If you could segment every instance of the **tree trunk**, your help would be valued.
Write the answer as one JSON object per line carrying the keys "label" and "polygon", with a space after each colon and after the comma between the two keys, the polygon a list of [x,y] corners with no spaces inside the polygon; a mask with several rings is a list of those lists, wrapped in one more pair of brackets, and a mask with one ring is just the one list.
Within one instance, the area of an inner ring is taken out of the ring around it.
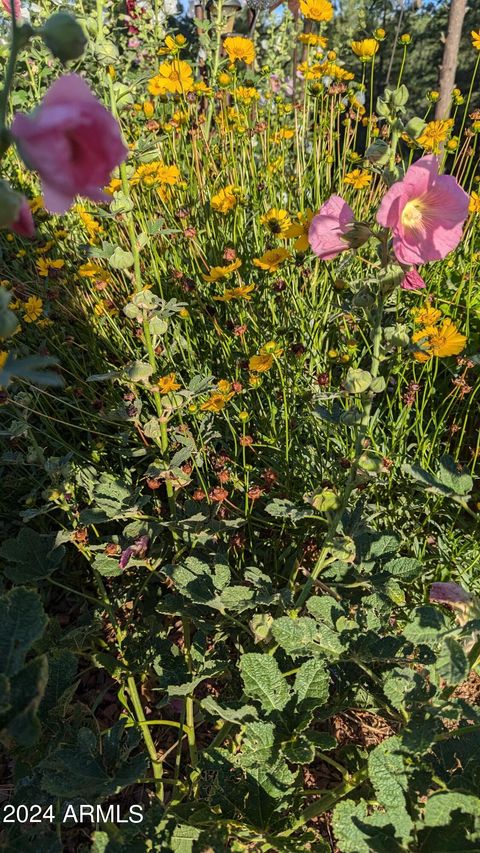
{"label": "tree trunk", "polygon": [[463,23],[466,10],[467,0],[451,0],[448,28],[440,71],[439,85],[440,97],[436,105],[435,118],[440,119],[449,118],[452,102],[451,95],[455,85],[455,78],[458,61],[458,55]]}

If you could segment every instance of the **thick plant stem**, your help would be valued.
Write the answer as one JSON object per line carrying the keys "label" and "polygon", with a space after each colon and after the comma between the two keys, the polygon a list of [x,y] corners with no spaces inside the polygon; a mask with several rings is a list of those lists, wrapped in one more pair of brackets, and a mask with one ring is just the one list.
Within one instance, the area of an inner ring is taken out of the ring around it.
{"label": "thick plant stem", "polygon": [[[140,727],[145,745],[151,761],[152,771],[155,782],[156,795],[163,804],[164,796],[164,792],[162,779],[163,771],[162,763],[158,759],[157,752],[150,732],[134,677],[131,675],[127,677],[127,687],[137,723]],[[121,649],[122,641],[119,629],[113,609],[110,603],[104,583],[99,573],[94,571],[95,580],[101,596],[103,604],[109,615],[111,622],[116,634],[119,650],[124,664],[129,665],[123,658]]]}
{"label": "thick plant stem", "polygon": [[150,732],[145,716],[139,693],[133,676],[129,676],[127,680],[127,688],[135,713],[137,720],[142,732],[143,739],[151,761],[152,770],[155,781],[156,793],[159,800],[163,803],[164,797],[164,790],[162,778],[163,772],[162,764],[158,759],[157,751]]}
{"label": "thick plant stem", "polygon": [[[364,404],[362,418],[357,433],[355,445],[355,455],[343,493],[341,502],[331,519],[324,544],[317,559],[316,563],[310,575],[307,579],[295,603],[295,609],[298,610],[302,607],[309,596],[315,581],[322,571],[328,561],[332,542],[342,517],[348,505],[351,494],[355,485],[359,461],[364,448],[363,443],[367,434],[368,430],[373,399],[373,395],[369,391],[367,400]],[[373,380],[378,377],[380,361],[380,351],[384,297],[380,294],[377,303],[372,331],[372,354],[370,372]]]}
{"label": "thick plant stem", "polygon": [[[195,771],[198,764],[198,755],[196,743],[194,716],[194,702],[192,694],[185,697],[185,715],[187,730],[187,738],[192,769],[194,772],[194,779],[196,776]],[[190,623],[188,619],[182,619],[184,638],[184,652],[188,670],[191,676],[193,672],[193,669],[190,648],[191,644]]]}
{"label": "thick plant stem", "polygon": [[[128,210],[126,214],[126,223],[131,252],[133,257],[133,272],[135,291],[139,294],[143,289],[143,284],[140,257],[134,220],[132,211]],[[168,449],[167,417],[163,407],[159,390],[153,390],[152,394],[157,415],[160,422],[161,448],[164,456]],[[157,370],[156,358],[149,321],[145,320],[143,324],[143,336],[150,366],[155,374]],[[119,168],[123,194],[130,202],[130,190],[125,163],[122,163]],[[176,516],[176,510],[174,490],[171,482],[166,480],[167,499],[171,516]],[[110,102],[113,115],[118,119],[115,94],[111,77],[108,75]]]}
{"label": "thick plant stem", "polygon": [[[8,102],[10,91],[13,81],[20,45],[19,29],[16,23],[14,0],[10,0],[11,26],[11,39],[9,56],[4,79],[4,84],[0,96],[0,134],[3,136],[5,132],[5,124]],[[0,148],[0,157],[3,156],[3,144]]]}
{"label": "thick plant stem", "polygon": [[331,810],[335,806],[337,802],[363,783],[368,777],[368,771],[366,767],[358,771],[347,779],[340,785],[325,794],[315,801],[305,809],[294,823],[287,831],[280,833],[280,837],[289,836],[309,821]]}

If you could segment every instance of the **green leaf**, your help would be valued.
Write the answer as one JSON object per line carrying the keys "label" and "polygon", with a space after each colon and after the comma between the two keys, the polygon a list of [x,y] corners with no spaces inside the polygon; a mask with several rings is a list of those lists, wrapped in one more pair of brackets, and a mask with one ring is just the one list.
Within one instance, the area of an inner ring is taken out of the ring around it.
{"label": "green leaf", "polygon": [[437,657],[436,666],[437,675],[449,685],[457,685],[466,679],[470,670],[470,666],[464,650],[461,644],[451,637],[446,637],[443,643],[440,651]]}
{"label": "green leaf", "polygon": [[39,597],[36,592],[18,586],[0,598],[0,671],[8,676],[12,676],[19,672],[24,664],[27,653],[43,633],[47,620]]}
{"label": "green leaf", "polygon": [[424,817],[424,822],[426,826],[446,826],[450,821],[453,812],[458,811],[468,815],[474,815],[480,819],[480,801],[478,797],[458,792],[439,792],[430,797],[425,804]]}
{"label": "green leaf", "polygon": [[295,690],[298,708],[302,713],[311,711],[317,707],[324,705],[329,699],[330,676],[325,664],[321,660],[315,659],[311,659],[302,664],[295,676],[294,688]]}
{"label": "green leaf", "polygon": [[399,557],[394,559],[393,559],[382,565],[382,570],[384,570],[394,577],[401,578],[404,582],[412,581],[419,576],[422,571],[422,565],[420,561],[414,558],[408,557]]}
{"label": "green leaf", "polygon": [[33,746],[39,738],[41,729],[37,714],[39,706],[45,691],[48,677],[48,665],[47,656],[43,655],[30,661],[26,666],[10,679],[10,700],[11,706],[5,720],[0,723],[1,733],[1,738],[6,745],[11,746],[10,740],[14,741],[16,745],[25,748]]}
{"label": "green leaf", "polygon": [[89,801],[114,795],[124,788],[137,782],[138,778],[145,774],[148,762],[145,754],[131,754],[138,744],[138,734],[131,731],[124,733],[124,723],[120,721],[103,735],[100,744],[99,735],[84,727],[78,731],[76,742],[58,745],[39,766],[42,772],[42,789],[48,793],[63,800],[80,797]]}
{"label": "green leaf", "polygon": [[278,665],[274,658],[267,654],[253,653],[247,653],[242,656],[240,662],[240,670],[244,684],[244,691],[247,696],[260,702],[263,710],[267,712],[283,710],[290,698],[290,689],[280,670]]}
{"label": "green leaf", "polygon": [[231,723],[241,724],[257,719],[257,709],[251,705],[243,705],[237,708],[227,707],[222,707],[212,696],[208,696],[200,702],[201,708],[214,717],[219,718]]}
{"label": "green leaf", "polygon": [[468,470],[460,465],[449,455],[443,455],[439,461],[438,478],[442,484],[453,493],[463,496],[467,495],[473,490],[473,480]]}
{"label": "green leaf", "polygon": [[301,617],[297,619],[286,617],[281,617],[273,622],[271,629],[272,634],[278,645],[282,648],[289,654],[295,657],[301,655],[305,656],[310,650],[315,648],[315,641],[318,631],[318,627],[313,619],[306,617]]}
{"label": "green leaf", "polygon": [[23,527],[15,538],[6,539],[0,548],[0,556],[13,565],[6,568],[5,573],[9,579],[18,584],[32,582],[47,577],[58,568],[65,554],[65,549],[63,545],[56,545],[56,534],[42,535],[27,527]]}
{"label": "green leaf", "polygon": [[129,251],[125,251],[118,247],[114,251],[109,258],[109,264],[114,268],[120,270],[124,270],[129,268],[133,266],[134,260],[133,254]]}
{"label": "green leaf", "polygon": [[370,387],[372,381],[372,377],[370,373],[359,368],[349,368],[344,382],[344,386],[347,393],[352,394],[361,394],[366,392]]}
{"label": "green leaf", "polygon": [[425,605],[415,609],[409,621],[403,631],[405,638],[416,645],[421,644],[431,645],[439,642],[441,633],[445,631],[447,627],[445,615],[440,609]]}

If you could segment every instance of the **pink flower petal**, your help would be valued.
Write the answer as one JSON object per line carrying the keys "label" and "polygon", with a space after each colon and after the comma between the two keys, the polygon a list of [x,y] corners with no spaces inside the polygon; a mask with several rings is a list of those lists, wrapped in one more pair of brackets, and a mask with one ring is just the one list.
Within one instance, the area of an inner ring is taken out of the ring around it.
{"label": "pink flower petal", "polygon": [[345,234],[354,221],[354,215],[352,210],[342,197],[333,194],[322,206],[319,212],[311,221],[308,238],[311,247],[315,254],[323,260],[328,260],[334,258],[341,252],[346,250],[350,247],[344,238]]}

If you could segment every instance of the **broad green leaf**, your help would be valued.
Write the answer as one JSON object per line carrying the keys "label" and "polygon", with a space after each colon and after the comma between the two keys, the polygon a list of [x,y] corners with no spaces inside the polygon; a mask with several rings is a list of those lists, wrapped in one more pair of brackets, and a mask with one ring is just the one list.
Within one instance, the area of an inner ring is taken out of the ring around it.
{"label": "broad green leaf", "polygon": [[302,713],[311,711],[315,708],[323,705],[328,701],[329,695],[330,676],[325,665],[321,660],[316,659],[312,659],[303,663],[296,674],[294,685],[297,701],[297,707]]}
{"label": "broad green leaf", "polygon": [[382,565],[382,569],[394,577],[399,578],[406,582],[413,581],[422,571],[422,565],[419,560],[409,557],[401,557],[403,556],[393,559]]}
{"label": "broad green leaf", "polygon": [[290,697],[290,689],[278,666],[276,661],[271,655],[256,653],[247,653],[242,656],[240,662],[240,670],[244,684],[244,691],[247,696],[260,702],[262,708],[265,712],[280,711],[284,709]]}
{"label": "broad green leaf", "polygon": [[306,655],[311,649],[315,647],[315,642],[318,631],[318,627],[315,621],[307,617],[301,617],[297,619],[286,617],[281,617],[273,622],[271,629],[272,635],[279,646],[292,656]]}
{"label": "broad green leaf", "polygon": [[7,539],[0,548],[0,556],[13,565],[8,566],[4,571],[8,578],[18,584],[32,582],[47,577],[58,568],[65,554],[65,549],[63,545],[57,545],[55,534],[42,535],[27,527],[23,527],[15,538]]}
{"label": "broad green leaf", "polygon": [[451,637],[446,637],[443,642],[439,653],[437,657],[436,668],[437,675],[449,685],[457,685],[466,679],[470,670],[470,666],[464,650],[461,644]]}
{"label": "broad green leaf", "polygon": [[26,655],[36,641],[41,637],[47,622],[40,599],[36,592],[20,587],[16,587],[0,598],[0,671],[9,676],[15,675],[24,664]]}
{"label": "broad green leaf", "polygon": [[447,825],[450,821],[452,812],[459,811],[469,815],[473,815],[480,819],[480,798],[459,792],[449,792],[445,791],[436,793],[428,799],[426,803],[423,817],[425,825],[430,827]]}

